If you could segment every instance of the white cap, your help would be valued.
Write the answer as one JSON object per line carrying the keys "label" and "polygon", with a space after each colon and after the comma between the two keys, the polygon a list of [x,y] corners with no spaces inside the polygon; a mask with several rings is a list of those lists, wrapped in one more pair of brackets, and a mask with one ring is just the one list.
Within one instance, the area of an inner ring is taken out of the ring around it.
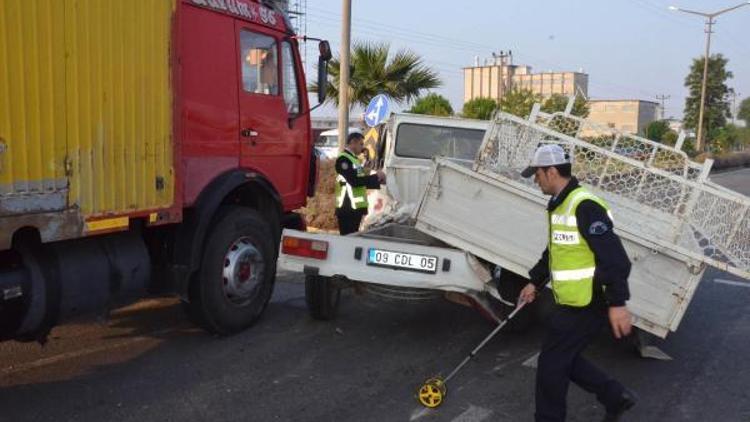
{"label": "white cap", "polygon": [[549,167],[571,163],[569,156],[564,150],[563,148],[556,144],[546,144],[537,148],[535,152],[532,160],[528,167],[522,171],[521,176],[527,178],[533,176],[537,168]]}

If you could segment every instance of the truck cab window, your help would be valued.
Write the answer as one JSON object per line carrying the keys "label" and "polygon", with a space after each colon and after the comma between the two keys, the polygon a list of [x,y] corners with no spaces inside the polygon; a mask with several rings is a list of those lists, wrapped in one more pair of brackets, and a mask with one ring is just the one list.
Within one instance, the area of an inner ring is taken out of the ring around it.
{"label": "truck cab window", "polygon": [[288,113],[291,115],[299,114],[300,110],[300,106],[297,77],[292,44],[286,41],[282,43],[283,77],[283,89],[284,99]]}
{"label": "truck cab window", "polygon": [[482,142],[485,130],[453,127],[446,127],[408,123],[398,125],[395,150],[396,155],[403,157],[426,159],[439,156],[462,160],[473,160]]}
{"label": "truck cab window", "polygon": [[246,92],[258,94],[271,95],[278,95],[278,71],[277,48],[276,40],[272,37],[243,30],[240,34],[242,73],[243,88]]}

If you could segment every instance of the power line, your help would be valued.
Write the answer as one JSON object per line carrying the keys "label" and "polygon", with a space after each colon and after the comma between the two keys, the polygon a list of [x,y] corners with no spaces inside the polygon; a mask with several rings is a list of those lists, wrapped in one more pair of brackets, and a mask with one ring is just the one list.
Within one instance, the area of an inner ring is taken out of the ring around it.
{"label": "power line", "polygon": [[[451,49],[465,53],[468,48],[488,50],[492,52],[496,48],[485,44],[477,43],[420,32],[363,18],[353,18],[356,24],[353,29],[357,33],[368,35],[387,41],[395,39],[403,42]],[[329,24],[332,17],[341,18],[339,13],[313,7],[308,7],[308,16],[310,20],[324,25]],[[516,52],[515,55],[522,58],[526,57],[531,61],[560,69],[566,68],[556,62],[529,54]],[[613,83],[600,79],[601,82],[588,81],[592,85],[617,87],[629,91],[633,91],[650,96],[651,93],[638,88]],[[449,66],[455,66],[459,69],[467,66],[450,63],[440,62]],[[462,71],[451,71],[441,68],[442,71],[463,75]],[[382,32],[383,28],[390,30],[386,37]],[[437,61],[425,60],[432,63]]]}
{"label": "power line", "polygon": [[[407,32],[411,35],[424,37],[430,39],[442,42],[447,42],[453,44],[461,44],[464,48],[468,46],[474,48],[488,48],[487,45],[464,40],[459,40],[454,38],[442,36],[435,34],[416,31],[412,29],[397,26],[383,23],[379,21],[362,18],[354,18],[356,22],[364,23],[366,25],[375,26],[376,29],[381,29],[385,28],[393,30]],[[310,7],[311,11],[323,13],[319,17],[327,18],[334,15],[340,19],[341,15],[327,10]],[[490,47],[492,50],[494,47]]]}
{"label": "power line", "polygon": [[663,95],[656,95],[655,98],[659,101],[661,105],[660,107],[662,112],[661,119],[664,119],[666,113],[666,109],[665,105],[667,100],[671,98],[671,95],[667,95],[661,94]]}
{"label": "power line", "polygon": [[[398,35],[402,37],[410,37],[406,40],[414,42],[440,47],[445,47],[464,52],[468,49],[479,48],[493,50],[489,46],[478,46],[469,44],[461,41],[451,40],[444,40],[440,38],[421,35],[416,35],[408,30],[404,29],[394,29],[389,29],[388,36]],[[378,31],[377,34],[382,34],[383,27],[379,25],[362,22],[358,19],[354,19],[355,23],[353,30],[357,32],[368,31]],[[331,17],[322,16],[314,14],[309,14],[313,19],[320,23],[328,23]]]}
{"label": "power line", "polygon": [[[389,34],[388,39],[395,39],[403,41],[407,43],[412,43],[426,45],[435,45],[440,47],[444,47],[460,51],[465,52],[466,47],[460,46],[456,46],[440,42],[438,43],[427,41],[421,41],[410,38],[405,38]],[[541,65],[545,65],[549,67],[565,68],[558,63],[540,57],[525,53],[514,53],[518,56],[536,62]],[[593,85],[608,86],[612,86],[629,91],[636,91],[650,96],[650,93],[642,90],[613,83],[601,82],[592,82],[588,82]],[[380,38],[384,38],[381,32],[377,32],[364,29],[354,29],[359,33],[368,34]],[[466,66],[453,63],[443,63],[450,66],[454,66],[459,69]],[[457,71],[455,73],[463,75],[463,72]],[[317,16],[312,19],[318,21]],[[489,49],[489,46],[483,46]]]}

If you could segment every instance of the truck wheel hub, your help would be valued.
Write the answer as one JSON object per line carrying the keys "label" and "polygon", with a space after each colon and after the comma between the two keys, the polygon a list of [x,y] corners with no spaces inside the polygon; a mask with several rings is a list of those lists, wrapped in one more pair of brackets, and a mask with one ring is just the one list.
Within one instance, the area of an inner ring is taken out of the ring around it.
{"label": "truck wheel hub", "polygon": [[257,293],[262,280],[265,266],[262,254],[253,244],[250,239],[243,237],[234,242],[230,247],[225,255],[223,273],[223,287],[226,298],[232,303],[238,306],[242,306],[250,302]]}

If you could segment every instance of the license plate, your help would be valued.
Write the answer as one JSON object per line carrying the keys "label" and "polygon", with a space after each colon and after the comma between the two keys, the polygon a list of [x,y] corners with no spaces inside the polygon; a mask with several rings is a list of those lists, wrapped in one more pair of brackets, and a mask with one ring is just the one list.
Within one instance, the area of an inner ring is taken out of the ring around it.
{"label": "license plate", "polygon": [[368,265],[380,266],[420,272],[436,273],[437,269],[438,258],[434,256],[430,256],[391,251],[376,249],[369,249],[367,260]]}

